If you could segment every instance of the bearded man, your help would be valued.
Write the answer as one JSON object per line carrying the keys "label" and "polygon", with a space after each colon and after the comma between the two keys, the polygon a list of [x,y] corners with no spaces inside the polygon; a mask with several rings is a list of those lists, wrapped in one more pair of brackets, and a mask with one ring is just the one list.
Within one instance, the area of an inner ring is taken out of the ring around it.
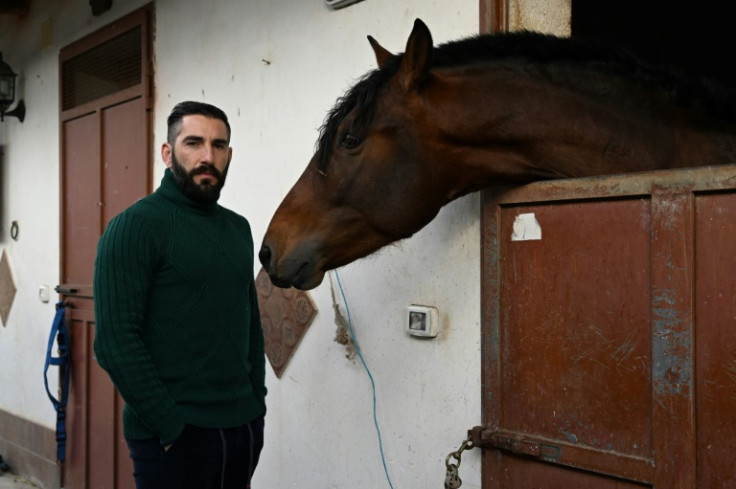
{"label": "bearded man", "polygon": [[94,348],[99,365],[106,370],[125,401],[123,430],[132,458],[137,489],[248,488],[262,448],[266,402],[264,343],[253,273],[254,257],[252,232],[246,218],[217,204],[232,157],[231,129],[225,112],[209,104],[187,101],[175,106],[168,118],[167,139],[160,152],[167,167],[159,188],[111,220],[99,242],[94,275],[94,294],[96,329]]}

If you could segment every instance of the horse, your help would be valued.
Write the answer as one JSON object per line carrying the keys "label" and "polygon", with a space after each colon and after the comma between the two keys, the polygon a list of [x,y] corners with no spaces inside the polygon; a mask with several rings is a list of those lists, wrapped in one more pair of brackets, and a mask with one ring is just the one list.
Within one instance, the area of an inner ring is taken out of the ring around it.
{"label": "horse", "polygon": [[677,72],[644,63],[633,54],[580,40],[527,32],[475,36],[434,46],[429,28],[417,18],[402,54],[394,55],[368,36],[379,68],[369,72],[336,101],[320,129],[316,150],[305,170],[274,212],[258,256],[274,285],[308,290],[319,286],[327,271],[360,259],[389,244],[408,237],[433,220],[442,206],[468,193],[497,185],[518,185],[534,181],[732,163],[736,162],[736,94],[709,81],[682,79]]}

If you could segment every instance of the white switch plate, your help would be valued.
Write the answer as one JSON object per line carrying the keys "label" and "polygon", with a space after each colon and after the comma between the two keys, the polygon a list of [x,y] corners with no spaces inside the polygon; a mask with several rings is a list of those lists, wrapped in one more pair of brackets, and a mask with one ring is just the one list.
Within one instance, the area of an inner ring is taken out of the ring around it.
{"label": "white switch plate", "polygon": [[439,312],[437,308],[431,306],[415,305],[409,305],[407,311],[407,332],[411,335],[416,336],[433,338],[437,336],[439,329]]}
{"label": "white switch plate", "polygon": [[50,298],[50,286],[48,285],[42,285],[40,286],[39,287],[39,298],[42,302],[47,303],[49,302]]}

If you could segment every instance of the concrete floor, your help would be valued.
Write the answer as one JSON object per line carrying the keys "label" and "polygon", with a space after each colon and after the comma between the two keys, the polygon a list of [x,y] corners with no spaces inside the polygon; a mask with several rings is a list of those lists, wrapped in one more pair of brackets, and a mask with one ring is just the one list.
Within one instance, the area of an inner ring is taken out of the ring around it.
{"label": "concrete floor", "polygon": [[8,472],[0,472],[0,489],[30,489],[37,488],[37,486],[31,483],[22,477]]}

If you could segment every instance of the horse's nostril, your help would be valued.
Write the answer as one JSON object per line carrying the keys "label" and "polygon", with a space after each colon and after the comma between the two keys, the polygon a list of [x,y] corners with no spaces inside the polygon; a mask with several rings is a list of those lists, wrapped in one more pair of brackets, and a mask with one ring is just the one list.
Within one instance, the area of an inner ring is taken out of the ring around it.
{"label": "horse's nostril", "polygon": [[263,245],[259,252],[259,259],[262,264],[266,269],[268,271],[270,268],[270,264],[272,253],[268,246]]}

